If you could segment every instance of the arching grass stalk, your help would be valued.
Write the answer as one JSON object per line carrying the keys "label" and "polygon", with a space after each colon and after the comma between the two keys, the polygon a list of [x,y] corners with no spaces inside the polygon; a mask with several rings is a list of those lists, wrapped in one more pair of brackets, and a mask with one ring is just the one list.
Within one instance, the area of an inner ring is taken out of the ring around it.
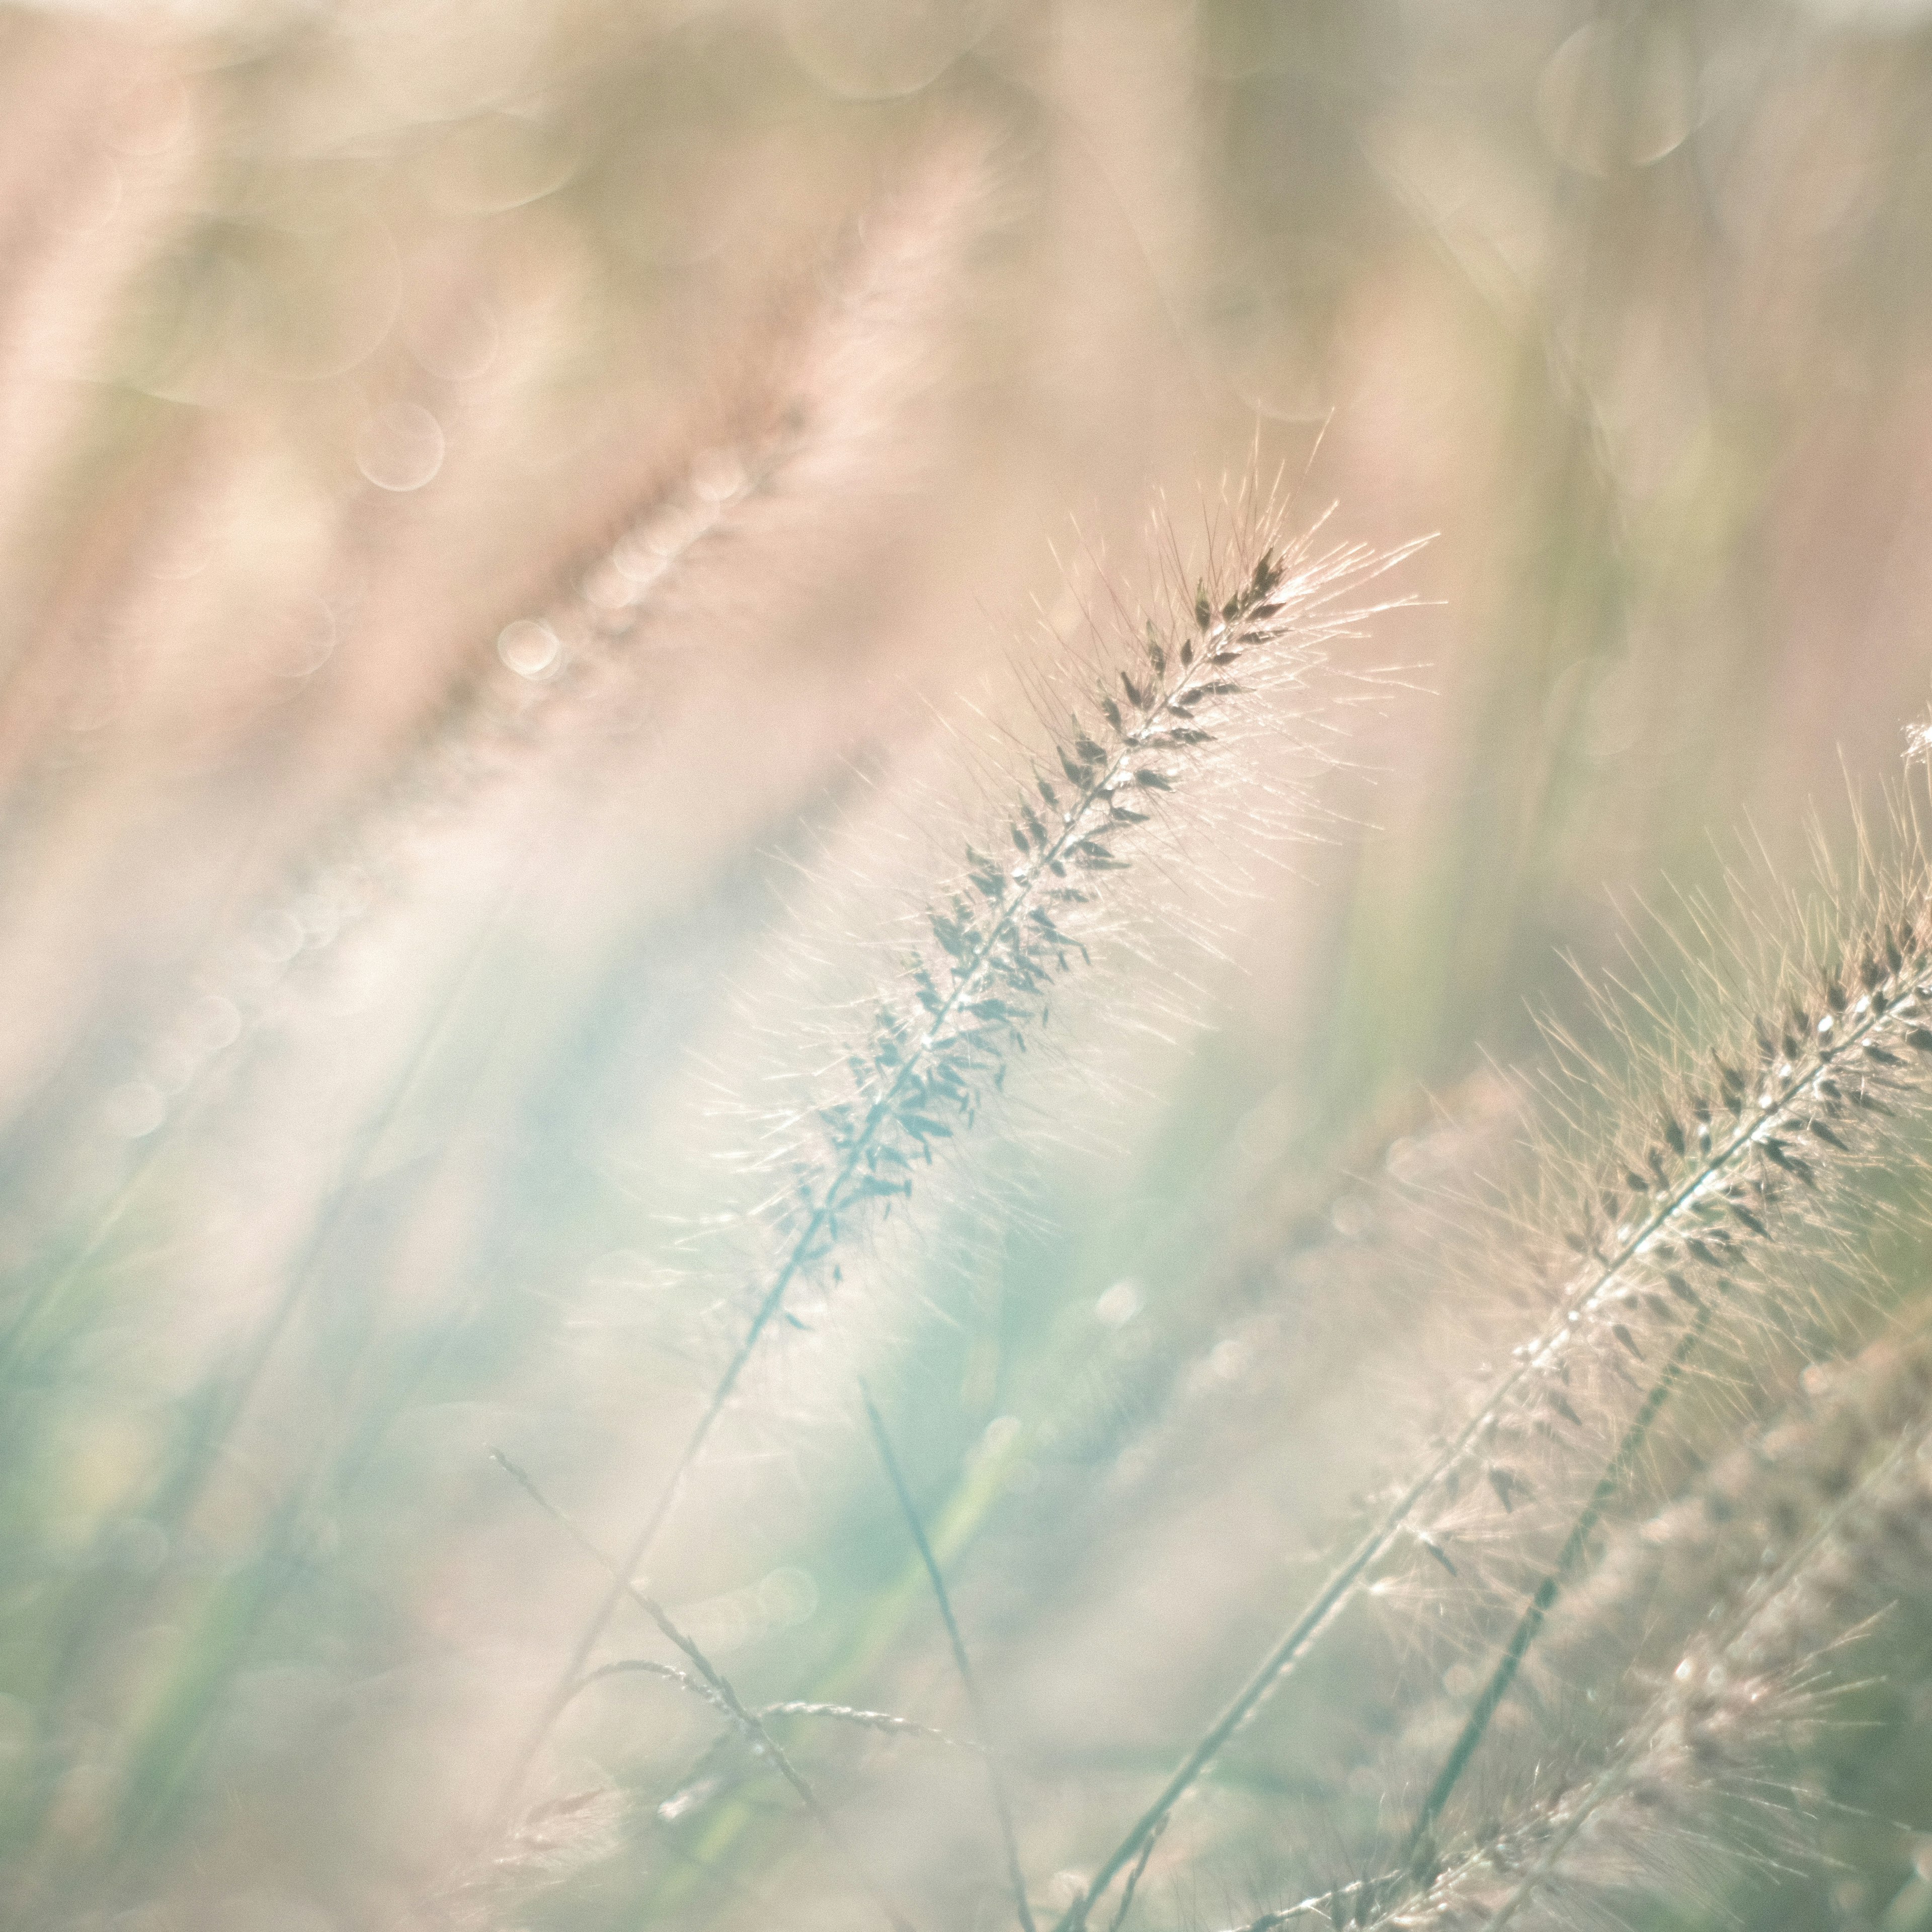
{"label": "arching grass stalk", "polygon": [[[1559,1379],[1573,1353],[1607,1336],[1634,1349],[1620,1298],[1636,1286],[1666,1290],[1701,1337],[1707,1304],[1755,1246],[1772,1240],[1766,1214],[1792,1183],[1815,1188],[1825,1166],[1850,1156],[1858,1139],[1881,1132],[1892,1113],[1883,1097],[1932,1055],[1932,1028],[1923,1023],[1922,1000],[1932,997],[1925,908],[1918,899],[1905,916],[1880,918],[1846,954],[1856,996],[1838,970],[1792,1001],[1780,1023],[1759,1016],[1751,1028],[1759,1066],[1755,1078],[1720,1054],[1706,1089],[1688,1089],[1662,1112],[1660,1137],[1623,1175],[1634,1208],[1606,1193],[1605,1212],[1628,1216],[1608,1229],[1572,1231],[1569,1244],[1587,1259],[1539,1335],[1516,1350],[1516,1363],[1364,1536],[1248,1677],[1058,1921],[1054,1932],[1072,1932],[1226,1745],[1362,1588],[1374,1567],[1514,1404],[1560,1400]],[[1600,1483],[1552,1569],[1547,1572],[1479,1705],[1413,1836],[1413,1855],[1457,1780],[1610,1497]],[[1604,1478],[1615,1490],[1689,1357],[1687,1350],[1639,1414],[1636,1442],[1613,1457]]]}
{"label": "arching grass stalk", "polygon": [[[815,1790],[767,1730],[760,1714],[745,1706],[735,1688],[658,1602],[626,1578],[624,1594],[691,1664],[690,1673],[648,1660],[624,1660],[588,1674],[572,1688],[572,1696],[593,1682],[619,1671],[640,1671],[678,1682],[710,1702],[784,1778],[830,1844],[848,1864],[895,1932],[913,1932],[909,1922],[884,1896]],[[598,1565],[616,1574],[616,1567],[572,1521],[546,1498],[529,1475],[500,1451],[492,1449],[491,1459]]]}
{"label": "arching grass stalk", "polygon": [[[294,953],[272,961],[250,943],[242,970],[212,968],[205,993],[229,1018],[219,1044],[202,1040],[184,1015],[150,1049],[144,1070],[172,1096],[162,1124],[140,1140],[101,1198],[75,1204],[82,1224],[0,1284],[0,1385],[33,1378],[38,1358],[84,1313],[89,1282],[133,1206],[154,1197],[194,1127],[237,1098],[250,1042],[280,1012],[302,1016],[304,987],[385,904],[405,915],[446,846],[442,835],[473,826],[494,788],[554,766],[590,704],[660,692],[664,661],[627,647],[646,626],[676,643],[690,629],[710,634],[722,551],[735,552],[736,570],[797,540],[802,528],[836,530],[852,514],[851,467],[875,466],[924,369],[934,322],[947,298],[944,266],[978,221],[982,171],[969,146],[936,153],[919,187],[879,206],[811,298],[800,290],[795,319],[757,361],[687,453],[610,519],[595,542],[554,560],[475,638],[466,663],[387,770],[344,811],[255,915],[297,936]],[[427,1066],[440,1064],[464,995],[549,848],[535,829],[510,841],[475,929],[439,976],[414,989],[417,1024],[399,1075],[363,1100],[339,1162],[268,1306],[238,1345],[234,1364],[197,1393],[181,1446],[164,1460],[138,1509],[171,1534],[193,1509],[290,1340],[365,1193],[368,1160]],[[153,1584],[130,1574],[110,1589],[80,1589],[62,1624],[48,1697],[64,1701],[94,1666],[97,1635]],[[188,1758],[181,1700],[158,1700],[131,1756],[173,1787]],[[288,1566],[236,1616],[218,1603],[214,1642],[236,1670],[254,1634],[301,1572]],[[213,1682],[196,1671],[199,1705],[213,1709]],[[158,1070],[172,1058],[192,1069],[185,1084]]]}
{"label": "arching grass stalk", "polygon": [[[746,1713],[760,1726],[772,1718],[806,1718],[824,1720],[889,1736],[912,1737],[944,1745],[950,1749],[976,1752],[979,1748],[939,1730],[892,1713],[827,1702],[788,1700],[756,1707]],[[655,1660],[623,1658],[595,1667],[579,1680],[574,1696],[596,1684],[623,1675],[645,1675],[668,1682],[712,1705],[742,1729],[740,1715],[706,1679]],[[761,1749],[766,1740],[761,1729],[754,1736]],[[682,1647],[687,1640],[680,1636],[671,1640]],[[640,1604],[656,1602],[638,1595]]]}
{"label": "arching grass stalk", "polygon": [[512,1762],[499,1810],[508,1808],[613,1613],[663,1528],[692,1468],[759,1346],[794,1288],[824,1266],[872,1214],[911,1195],[914,1168],[974,1118],[987,1090],[1003,1083],[1008,1057],[1045,1018],[1054,986],[1090,953],[1080,931],[1105,896],[1106,876],[1129,869],[1122,853],[1216,736],[1211,727],[1254,682],[1297,684],[1319,662],[1318,644],[1349,620],[1331,607],[1340,590],[1394,560],[1354,546],[1316,552],[1306,538],[1286,549],[1269,541],[1224,596],[1198,586],[1190,608],[1173,612],[1164,627],[1148,619],[1136,662],[1119,668],[1054,740],[1052,770],[1039,769],[998,835],[1017,856],[1005,864],[968,844],[964,878],[926,915],[931,940],[909,957],[898,986],[878,1001],[868,1040],[847,1058],[850,1093],[817,1109],[820,1154],[800,1170],[784,1202],[788,1234],[739,1341],[598,1601],[571,1646],[565,1666]]}

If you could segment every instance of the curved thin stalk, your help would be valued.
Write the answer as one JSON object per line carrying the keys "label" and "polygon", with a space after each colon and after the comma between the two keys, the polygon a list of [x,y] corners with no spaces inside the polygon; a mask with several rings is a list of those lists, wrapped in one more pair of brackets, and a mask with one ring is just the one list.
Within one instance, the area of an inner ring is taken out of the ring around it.
{"label": "curved thin stalk", "polygon": [[[641,1670],[678,1679],[712,1702],[786,1780],[834,1849],[843,1857],[895,1932],[914,1932],[910,1923],[886,1898],[820,1798],[754,1712],[746,1707],[733,1685],[674,1621],[662,1604],[626,1580],[625,1594],[691,1663],[697,1677],[645,1660],[627,1660],[599,1669],[573,1687],[572,1697],[597,1678],[620,1670]],[[490,1450],[491,1458],[593,1559],[608,1569],[615,1567],[574,1523],[545,1497],[526,1473],[498,1450]]]}

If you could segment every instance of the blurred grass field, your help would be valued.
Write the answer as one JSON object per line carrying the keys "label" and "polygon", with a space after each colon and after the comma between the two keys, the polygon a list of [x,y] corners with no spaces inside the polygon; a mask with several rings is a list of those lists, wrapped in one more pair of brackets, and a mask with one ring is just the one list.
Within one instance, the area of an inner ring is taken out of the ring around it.
{"label": "blurred grass field", "polygon": [[[1629,922],[1726,878],[1855,865],[1860,814],[1884,837],[1906,730],[1927,710],[1932,610],[1932,12],[1911,1],[877,0],[9,9],[0,17],[0,1923],[93,1932],[848,1924],[857,1908],[820,1844],[770,1781],[711,1749],[710,1714],[658,1682],[620,1678],[572,1706],[530,1794],[615,1793],[548,1889],[448,1891],[598,1572],[490,1461],[496,1447],[607,1544],[618,1544],[715,1373],[741,1293],[736,1216],[758,1184],[733,1166],[775,1092],[836,1057],[836,1018],[896,906],[956,862],[953,814],[1028,712],[1043,628],[1146,567],[1148,505],[1163,493],[1185,548],[1228,478],[1292,482],[1300,520],[1378,548],[1433,540],[1377,589],[1406,605],[1337,650],[1342,670],[1383,673],[1322,781],[1310,832],[1210,899],[1177,891],[1142,964],[1068,995],[1050,1049],[854,1272],[854,1307],[810,1313],[752,1376],[651,1562],[652,1586],[749,1696],[961,1720],[925,1576],[861,1431],[855,1360],[892,1426],[1012,1764],[1042,1897],[1070,1897],[1376,1475],[1375,1405],[1338,1392],[1376,1337],[1350,1332],[1351,1271],[1426,1269],[1434,1185],[1509,1170],[1516,1131],[1506,1072],[1543,1064],[1535,1016],[1586,1024],[1579,977],[1628,974]],[[1821,1879],[1767,1868],[1646,1924],[1910,1929],[1932,1922],[1926,1634],[1916,1605],[1817,1741]],[[1244,1735],[1138,1908],[1156,1928],[1251,1919],[1374,1793],[1336,1784],[1320,1729],[1357,1656]],[[823,1746],[822,1775],[918,1923],[1008,1922],[976,1764],[872,1735]],[[619,638],[586,573],[622,532],[655,543],[666,589]],[[1924,1244],[1900,1236],[1887,1264],[1911,1274]]]}

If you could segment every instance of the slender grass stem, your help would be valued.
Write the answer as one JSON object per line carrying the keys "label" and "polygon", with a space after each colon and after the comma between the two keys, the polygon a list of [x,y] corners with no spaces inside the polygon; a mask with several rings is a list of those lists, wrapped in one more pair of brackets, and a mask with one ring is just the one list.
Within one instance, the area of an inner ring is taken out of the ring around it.
{"label": "slender grass stem", "polygon": [[996,1755],[992,1750],[982,1699],[940,1570],[901,1470],[882,1418],[868,1389],[861,1382],[861,1394],[868,1424],[881,1461],[929,1580],[972,1716],[976,1742],[984,1754],[989,1792],[1000,1830],[1018,1919],[1023,1932],[1036,1932],[1027,1893],[1025,1876],[1010,1795]]}
{"label": "slender grass stem", "polygon": [[578,1685],[574,1695],[583,1693],[599,1682],[624,1675],[644,1674],[672,1684],[707,1702],[730,1716],[729,1708],[703,1678],[652,1659],[625,1658],[612,1660],[586,1673]]}
{"label": "slender grass stem", "polygon": [[1124,1932],[1140,1885],[1165,1826],[1149,1834],[1124,1886],[1120,1900],[1109,1925],[1108,1932]]}

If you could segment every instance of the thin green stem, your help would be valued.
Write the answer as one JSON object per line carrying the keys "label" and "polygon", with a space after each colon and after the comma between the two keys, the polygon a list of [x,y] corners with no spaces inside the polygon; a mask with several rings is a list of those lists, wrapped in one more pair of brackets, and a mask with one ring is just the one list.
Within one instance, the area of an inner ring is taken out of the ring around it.
{"label": "thin green stem", "polygon": [[1023,1932],[1036,1932],[1027,1894],[1025,1877],[1009,1793],[991,1742],[983,1702],[940,1569],[904,1478],[882,1419],[868,1390],[861,1382],[862,1400],[880,1456],[932,1588],[973,1718],[976,1739],[984,1755],[990,1794],[1002,1839],[1018,1919]]}

